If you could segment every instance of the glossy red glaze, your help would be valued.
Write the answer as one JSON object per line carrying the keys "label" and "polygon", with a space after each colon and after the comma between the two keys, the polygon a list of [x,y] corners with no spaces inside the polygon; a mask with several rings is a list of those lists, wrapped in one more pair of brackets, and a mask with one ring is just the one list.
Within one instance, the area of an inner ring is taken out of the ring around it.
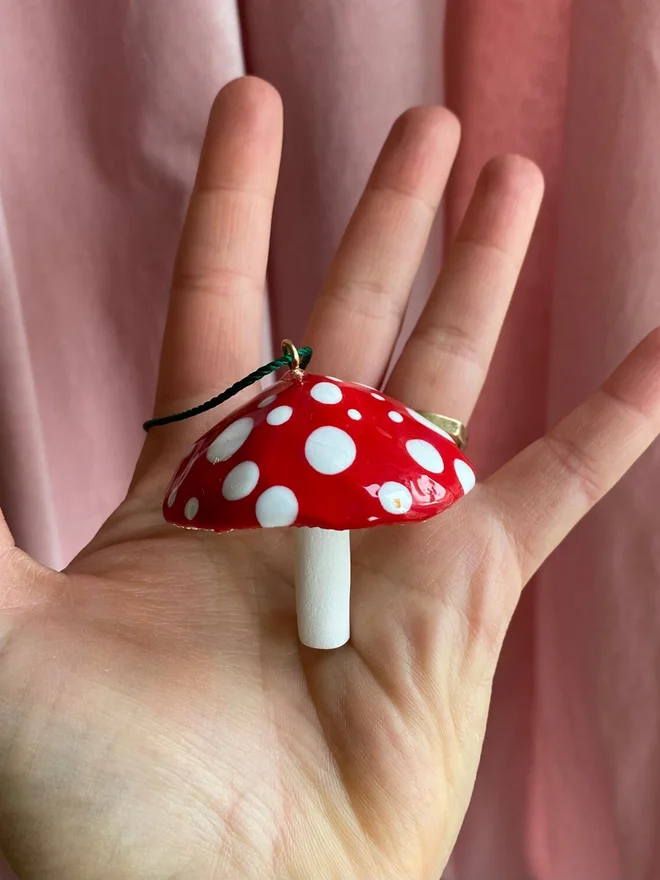
{"label": "glossy red glaze", "polygon": [[290,372],[282,380],[227,417],[200,438],[181,463],[168,487],[163,507],[165,520],[179,526],[217,531],[256,528],[262,525],[294,525],[338,530],[359,529],[380,524],[424,520],[444,510],[471,488],[474,478],[469,461],[449,437],[398,402],[368,387],[307,373],[298,379]]}

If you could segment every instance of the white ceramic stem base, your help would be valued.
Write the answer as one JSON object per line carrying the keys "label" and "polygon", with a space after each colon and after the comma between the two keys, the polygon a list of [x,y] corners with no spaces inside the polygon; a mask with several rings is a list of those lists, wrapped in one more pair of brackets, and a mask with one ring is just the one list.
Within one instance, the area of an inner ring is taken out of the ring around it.
{"label": "white ceramic stem base", "polygon": [[350,549],[350,531],[336,531],[317,528],[299,528],[296,531],[296,600],[299,637],[302,643],[310,647],[320,649],[334,649],[346,643],[350,636],[350,580],[351,572]]}

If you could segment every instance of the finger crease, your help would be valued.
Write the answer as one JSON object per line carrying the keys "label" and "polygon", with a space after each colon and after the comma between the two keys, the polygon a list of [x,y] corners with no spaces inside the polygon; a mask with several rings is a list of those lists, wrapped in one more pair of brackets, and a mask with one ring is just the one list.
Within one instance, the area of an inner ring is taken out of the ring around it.
{"label": "finger crease", "polygon": [[494,256],[503,260],[518,274],[521,268],[522,263],[521,259],[517,259],[509,250],[492,242],[481,241],[475,238],[465,237],[460,237],[455,240],[453,248],[463,247],[482,252],[489,256]]}
{"label": "finger crease", "polygon": [[213,196],[218,195],[235,196],[253,198],[266,201],[270,204],[274,198],[274,193],[270,190],[259,188],[250,189],[234,186],[214,184],[210,185],[206,184],[202,184],[195,187],[193,196]]}
{"label": "finger crease", "polygon": [[559,465],[567,474],[575,480],[580,490],[588,501],[590,507],[599,501],[605,491],[597,463],[591,455],[575,440],[568,436],[564,436],[551,432],[541,440]]}
{"label": "finger crease", "polygon": [[[320,294],[319,301],[342,305],[354,315],[374,320],[399,323],[403,315],[404,303],[395,290],[379,281],[361,280],[356,279],[349,282],[343,282],[338,286],[330,287]],[[372,297],[364,297],[370,293]]]}
{"label": "finger crease", "polygon": [[438,209],[439,201],[428,201],[415,193],[403,187],[390,185],[384,186],[372,185],[368,188],[371,193],[384,195],[388,197],[394,197],[411,202],[421,207],[433,217],[434,217]]}
{"label": "finger crease", "polygon": [[473,336],[458,325],[444,324],[440,327],[429,325],[423,325],[423,319],[414,334],[414,343],[421,343],[436,352],[440,352],[465,361],[483,371],[487,368],[487,362],[484,358],[482,350],[477,341]]}
{"label": "finger crease", "polygon": [[215,299],[227,297],[235,297],[238,293],[261,294],[265,287],[263,279],[241,271],[224,268],[217,269],[178,271],[173,275],[173,288],[210,296]]}
{"label": "finger crease", "polygon": [[601,389],[601,393],[606,396],[613,405],[624,411],[625,416],[633,420],[643,428],[648,428],[649,422],[649,417],[639,406],[635,404],[615,390],[606,386]]}

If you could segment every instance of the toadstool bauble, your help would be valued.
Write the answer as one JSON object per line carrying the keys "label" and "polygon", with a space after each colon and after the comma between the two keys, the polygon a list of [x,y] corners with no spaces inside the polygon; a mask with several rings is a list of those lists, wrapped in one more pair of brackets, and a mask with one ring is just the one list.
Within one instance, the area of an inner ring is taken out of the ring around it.
{"label": "toadstool bauble", "polygon": [[309,647],[333,649],[349,640],[350,530],[380,525],[424,520],[446,509],[476,484],[472,466],[449,435],[412,410],[370,387],[292,370],[280,381],[231,414],[200,438],[179,466],[167,490],[163,508],[165,519],[176,526],[222,532],[244,529],[296,526],[296,597],[300,640]]}

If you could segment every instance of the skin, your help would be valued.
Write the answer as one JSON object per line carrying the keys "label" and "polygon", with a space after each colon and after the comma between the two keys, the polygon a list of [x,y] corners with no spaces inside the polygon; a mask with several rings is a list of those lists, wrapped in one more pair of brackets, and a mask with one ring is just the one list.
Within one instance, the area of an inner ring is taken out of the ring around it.
{"label": "skin", "polygon": [[[505,632],[524,585],[556,545],[628,469],[660,431],[660,332],[652,332],[593,397],[443,515],[424,524],[373,529],[355,537],[352,642],[335,652],[316,652],[298,644],[291,574],[291,533],[284,529],[217,535],[176,530],[163,522],[159,505],[167,482],[186,447],[219,417],[217,413],[150,432],[125,501],[63,574],[40,566],[15,547],[6,526],[0,534],[0,842],[22,880],[140,878],[287,880],[438,878],[448,859],[471,796],[489,705],[492,679]],[[258,365],[270,223],[281,149],[282,107],[275,89],[252,77],[225,86],[214,105],[175,271],[155,411],[159,415],[184,409],[216,393]],[[384,376],[418,265],[458,147],[459,123],[448,111],[432,106],[412,108],[396,121],[332,264],[303,341],[315,347],[314,369],[374,385]],[[421,319],[385,390],[410,405],[470,420],[535,222],[543,187],[540,171],[523,157],[500,155],[484,166],[465,219]]]}

